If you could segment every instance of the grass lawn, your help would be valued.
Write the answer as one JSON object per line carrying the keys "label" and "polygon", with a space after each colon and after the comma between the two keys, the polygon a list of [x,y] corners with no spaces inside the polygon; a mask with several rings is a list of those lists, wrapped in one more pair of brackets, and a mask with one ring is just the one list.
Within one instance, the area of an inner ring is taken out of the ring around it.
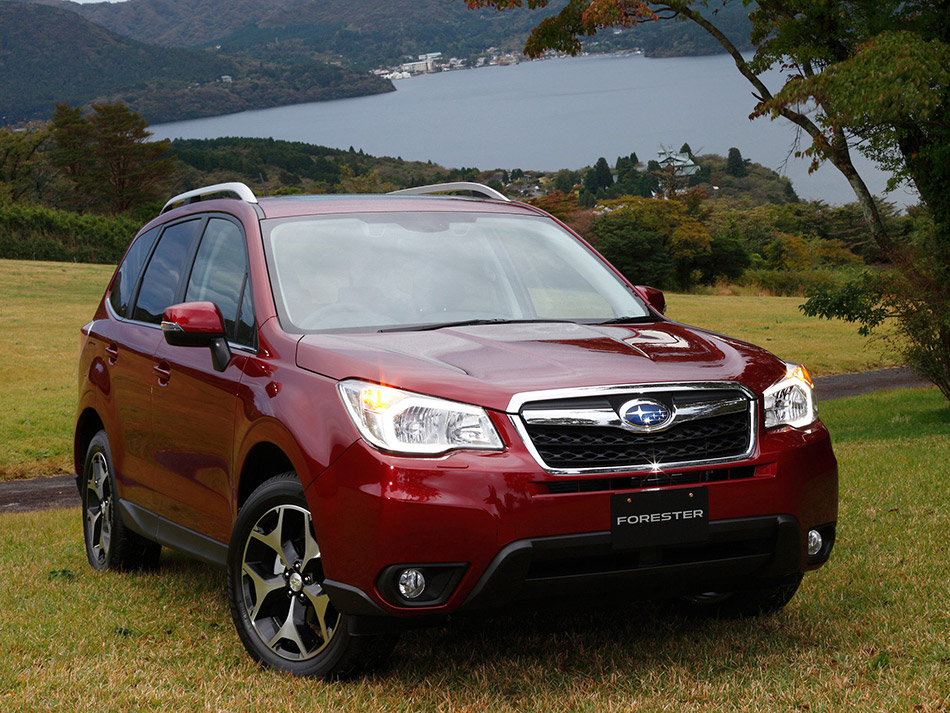
{"label": "grass lawn", "polygon": [[805,364],[813,376],[857,372],[900,365],[900,360],[882,339],[860,337],[855,326],[838,320],[823,320],[805,317],[798,309],[805,299],[798,297],[733,296],[675,294],[668,296],[667,315],[675,320],[699,326],[762,346],[787,361]]}
{"label": "grass lawn", "polygon": [[950,706],[950,592],[947,576],[950,512],[950,414],[938,391],[931,389],[876,394],[822,404],[822,415],[833,435],[841,470],[841,508],[837,546],[829,566],[807,576],[795,600],[779,615],[751,621],[689,622],[656,605],[636,603],[601,607],[578,600],[565,612],[534,611],[456,620],[447,628],[421,630],[404,635],[382,676],[339,683],[298,680],[259,669],[248,660],[231,626],[221,572],[165,551],[159,573],[95,574],[85,562],[78,509],[0,516],[0,613],[0,709],[6,713],[85,710],[112,711],[507,711],[710,711],[947,711]]}
{"label": "grass lawn", "polygon": [[5,331],[3,343],[9,356],[0,361],[0,382],[3,386],[0,415],[0,479],[71,473],[72,433],[77,394],[77,365],[80,327],[90,320],[115,267],[80,264],[0,260],[0,319]]}
{"label": "grass lawn", "polygon": [[[18,357],[0,362],[0,381],[3,385],[0,417],[0,480],[72,472],[71,443],[77,384],[75,368],[79,344],[79,328],[90,319],[113,271],[113,266],[0,260],[0,316],[6,333],[4,343]],[[850,372],[897,364],[881,342],[862,339],[849,324],[805,318],[798,310],[799,298],[732,296],[699,296],[670,294],[668,314],[674,319],[761,344],[786,360],[805,363],[815,375]]]}

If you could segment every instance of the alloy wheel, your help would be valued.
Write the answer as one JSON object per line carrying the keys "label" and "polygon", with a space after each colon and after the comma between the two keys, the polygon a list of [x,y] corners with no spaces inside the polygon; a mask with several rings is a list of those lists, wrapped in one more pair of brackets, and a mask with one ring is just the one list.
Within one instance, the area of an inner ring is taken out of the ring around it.
{"label": "alloy wheel", "polygon": [[323,575],[320,551],[314,535],[310,513],[304,508],[284,503],[268,510],[257,520],[246,541],[241,565],[242,576],[243,604],[252,627],[267,648],[281,658],[291,661],[305,661],[319,654],[329,644],[340,623],[340,617],[321,586]]}
{"label": "alloy wheel", "polygon": [[100,451],[93,454],[87,477],[85,507],[86,531],[91,555],[101,567],[106,565],[110,549],[112,528],[112,490],[108,464],[105,455]]}

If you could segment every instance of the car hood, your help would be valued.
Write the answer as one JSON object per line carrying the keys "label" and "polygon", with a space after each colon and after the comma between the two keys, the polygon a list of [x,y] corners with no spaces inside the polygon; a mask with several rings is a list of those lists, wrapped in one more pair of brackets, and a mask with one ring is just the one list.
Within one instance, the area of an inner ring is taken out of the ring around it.
{"label": "car hood", "polygon": [[551,323],[481,325],[424,331],[363,334],[313,334],[299,339],[296,358],[299,367],[337,379],[356,378],[505,411],[513,394],[531,391],[609,385],[698,382],[741,382],[758,394],[785,373],[785,364],[764,350],[743,342],[672,322],[660,322],[643,325],[609,326]]}

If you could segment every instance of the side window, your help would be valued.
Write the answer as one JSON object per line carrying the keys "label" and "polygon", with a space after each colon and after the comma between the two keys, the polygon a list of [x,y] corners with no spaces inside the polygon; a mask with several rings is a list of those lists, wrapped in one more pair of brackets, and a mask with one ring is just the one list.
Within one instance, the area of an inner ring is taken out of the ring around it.
{"label": "side window", "polygon": [[136,239],[119,268],[117,273],[109,296],[109,300],[113,310],[119,317],[125,317],[137,282],[142,273],[145,262],[159,233],[160,228],[154,228]]}
{"label": "side window", "polygon": [[252,294],[250,280],[248,279],[245,284],[244,293],[241,302],[241,309],[235,342],[244,345],[256,348],[257,344]]}
{"label": "side window", "polygon": [[247,319],[253,325],[248,275],[248,268],[244,232],[236,224],[224,219],[210,218],[199,247],[186,292],[185,301],[209,301],[218,305],[224,319],[226,332],[232,341],[250,345],[252,330],[247,324]]}
{"label": "side window", "polygon": [[146,269],[133,314],[133,319],[156,324],[160,324],[164,309],[175,302],[177,288],[194,240],[202,222],[198,219],[172,225],[165,229]]}

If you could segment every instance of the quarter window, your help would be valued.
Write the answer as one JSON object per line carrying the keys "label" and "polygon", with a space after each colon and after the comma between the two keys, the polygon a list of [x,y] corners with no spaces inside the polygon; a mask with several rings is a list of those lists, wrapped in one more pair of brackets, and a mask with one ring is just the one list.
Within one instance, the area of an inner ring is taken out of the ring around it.
{"label": "quarter window", "polygon": [[118,270],[109,297],[110,303],[115,313],[121,317],[126,317],[136,284],[142,273],[143,268],[160,229],[155,227],[135,240]]}

